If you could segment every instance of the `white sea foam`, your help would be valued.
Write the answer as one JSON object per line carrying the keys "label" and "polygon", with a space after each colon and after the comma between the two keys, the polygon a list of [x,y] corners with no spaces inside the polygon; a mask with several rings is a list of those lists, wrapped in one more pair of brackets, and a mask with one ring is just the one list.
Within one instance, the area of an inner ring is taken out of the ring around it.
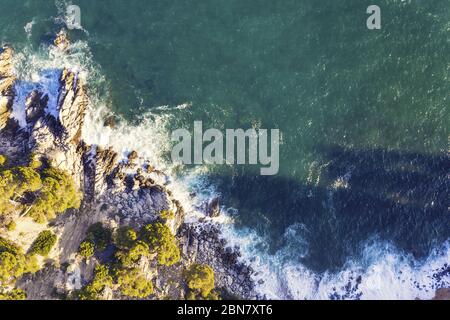
{"label": "white sea foam", "polygon": [[[450,242],[437,249],[424,261],[418,261],[387,243],[378,241],[368,243],[360,257],[348,261],[342,271],[334,273],[327,273],[317,274],[297,262],[292,261],[289,257],[298,256],[298,252],[289,251],[285,248],[270,256],[265,248],[265,241],[251,230],[237,231],[231,224],[222,228],[224,235],[233,245],[241,247],[243,260],[249,262],[256,272],[254,279],[258,284],[257,291],[260,296],[270,299],[294,299],[298,300],[309,299],[325,300],[330,299],[350,299],[385,300],[398,299],[402,300],[421,299],[432,299],[438,288],[450,286]],[[308,250],[300,245],[296,250]]]}
{"label": "white sea foam", "polygon": [[59,69],[47,69],[39,72],[31,74],[28,80],[22,80],[23,78],[16,82],[15,87],[16,95],[13,107],[12,116],[18,122],[21,127],[26,127],[25,105],[27,99],[32,91],[36,90],[49,98],[46,110],[47,113],[54,116],[55,118],[58,117],[57,103],[59,86],[59,80],[61,73]]}
{"label": "white sea foam", "polygon": [[26,33],[28,38],[30,38],[32,34],[32,31],[33,27],[36,23],[35,19],[33,19],[33,20],[27,23],[24,27],[24,29]]}

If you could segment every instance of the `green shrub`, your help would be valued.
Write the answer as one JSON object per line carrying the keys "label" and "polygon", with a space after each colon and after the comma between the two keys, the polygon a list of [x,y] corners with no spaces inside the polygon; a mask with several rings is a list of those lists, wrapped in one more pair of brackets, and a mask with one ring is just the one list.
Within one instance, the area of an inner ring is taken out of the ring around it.
{"label": "green shrub", "polygon": [[169,210],[164,210],[160,212],[160,217],[164,220],[169,220],[174,218],[175,216],[174,212]]}
{"label": "green shrub", "polygon": [[11,170],[6,170],[1,172],[0,173],[0,213],[5,215],[12,211],[14,207],[11,202],[11,200],[15,193],[15,176]]}
{"label": "green shrub", "polygon": [[17,226],[15,222],[13,221],[12,221],[8,223],[6,227],[8,231],[15,231]]}
{"label": "green shrub", "polygon": [[79,247],[78,254],[82,257],[86,259],[88,259],[94,255],[95,249],[95,245],[93,242],[89,241],[83,241],[80,245]]}
{"label": "green shrub", "polygon": [[14,281],[14,279],[18,278],[25,272],[24,268],[25,262],[22,256],[18,256],[13,254],[9,252],[0,252],[0,283],[8,284]]}
{"label": "green shrub", "polygon": [[57,236],[54,234],[49,230],[45,230],[40,233],[32,245],[31,248],[30,252],[33,254],[37,254],[41,256],[46,257],[50,252],[54,245],[56,244],[57,240]]}
{"label": "green shrub", "polygon": [[4,155],[0,155],[0,167],[1,167],[5,166],[8,160],[6,156]]}
{"label": "green shrub", "polygon": [[79,209],[81,202],[81,194],[76,187],[72,177],[60,170],[55,168],[50,168],[44,171],[43,176],[42,188],[37,195],[37,199],[30,210],[29,215],[34,218],[38,222],[45,222],[45,220],[49,220],[55,218],[57,214],[63,213],[68,209]]}
{"label": "green shrub", "polygon": [[[2,165],[0,165],[0,214],[8,214],[14,209],[16,204],[12,202],[21,198],[26,193],[32,193],[37,196],[28,213],[35,221],[43,223],[68,209],[72,208],[77,209],[81,203],[81,194],[77,189],[71,176],[58,169],[50,168],[44,171],[42,177],[36,169],[42,165],[31,161],[30,167],[14,167],[7,170],[1,170]],[[0,156],[0,164],[2,159]]]}
{"label": "green shrub", "polygon": [[29,163],[29,167],[34,168],[32,169],[37,169],[41,168],[43,164],[40,160],[37,155],[33,154],[30,155]]}
{"label": "green shrub", "polygon": [[87,235],[86,240],[90,241],[95,244],[95,249],[99,250],[100,251],[104,251],[107,247],[112,241],[112,235],[111,230],[110,230],[102,225],[101,221],[90,226],[87,232]]}
{"label": "green shrub", "polygon": [[17,254],[21,252],[21,250],[17,245],[10,241],[1,237],[0,238],[0,252],[9,252],[13,254]]}
{"label": "green shrub", "polygon": [[118,278],[117,282],[119,286],[121,293],[126,296],[133,298],[146,298],[153,293],[153,286],[152,282],[147,280],[145,276],[137,269],[133,269],[129,270],[122,270],[118,272]]}
{"label": "green shrub", "polygon": [[209,265],[204,265],[194,264],[186,273],[186,280],[189,288],[194,291],[200,293],[202,297],[206,299],[214,288],[215,284],[214,273],[213,269]]}
{"label": "green shrub", "polygon": [[137,234],[136,232],[133,228],[126,226],[118,229],[116,235],[115,240],[116,246],[123,249],[127,248],[131,248],[131,247],[137,239]]}
{"label": "green shrub", "polygon": [[188,291],[186,295],[185,300],[192,301],[198,300],[197,299],[197,297],[195,292],[193,291]]}
{"label": "green shrub", "polygon": [[34,192],[42,188],[42,181],[40,176],[38,172],[36,172],[33,168],[27,167],[17,167],[13,169],[13,173],[15,176],[15,193],[19,196],[26,192]]}
{"label": "green shrub", "polygon": [[18,289],[14,289],[8,292],[4,292],[0,291],[0,300],[26,300],[26,293],[22,290]]}
{"label": "green shrub", "polygon": [[28,167],[16,167],[9,170],[0,171],[0,214],[7,214],[15,208],[11,202],[12,201],[21,198],[25,192],[34,192],[38,190],[42,187],[42,182],[39,173]]}
{"label": "green shrub", "polygon": [[121,265],[123,267],[127,267],[125,268],[131,267],[138,263],[142,257],[148,256],[150,254],[149,247],[145,242],[141,241],[137,241],[130,249],[126,250],[122,250],[116,253],[116,257]]}
{"label": "green shrub", "polygon": [[175,236],[171,232],[169,228],[165,225],[161,223],[156,223],[154,224],[150,224],[144,227],[141,232],[142,234],[142,239],[149,244],[151,250],[153,250],[157,253],[158,263],[162,265],[170,266],[180,261],[180,253]]}
{"label": "green shrub", "polygon": [[33,256],[28,256],[24,255],[20,247],[19,247],[10,241],[0,237],[0,287],[2,286],[9,285],[13,283],[24,274],[30,272],[35,273],[38,269],[36,258]]}
{"label": "green shrub", "polygon": [[92,281],[84,288],[79,292],[78,296],[80,300],[97,300],[101,299],[103,295],[106,288],[112,286],[113,280],[109,272],[109,267],[102,265],[97,265],[94,271],[94,277]]}

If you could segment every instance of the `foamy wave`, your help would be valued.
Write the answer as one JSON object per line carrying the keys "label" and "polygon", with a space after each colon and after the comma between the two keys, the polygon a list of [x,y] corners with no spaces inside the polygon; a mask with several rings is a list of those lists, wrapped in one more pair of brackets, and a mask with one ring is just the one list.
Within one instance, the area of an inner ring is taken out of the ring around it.
{"label": "foamy wave", "polygon": [[106,82],[102,76],[99,67],[93,63],[91,52],[86,42],[82,41],[78,41],[70,45],[67,52],[63,52],[55,47],[42,46],[38,51],[34,51],[31,45],[25,46],[20,52],[16,52],[13,59],[14,73],[19,80],[15,84],[16,95],[13,107],[12,117],[16,119],[21,127],[26,127],[25,112],[25,107],[26,101],[29,95],[33,90],[37,90],[47,96],[49,100],[46,111],[53,116],[57,116],[57,102],[59,90],[59,80],[61,72],[64,68],[68,68],[79,73],[79,78],[84,80],[97,86],[106,85]]}
{"label": "foamy wave", "polygon": [[[433,298],[437,289],[450,286],[450,242],[445,243],[442,248],[434,250],[432,254],[424,261],[418,261],[387,243],[377,241],[367,244],[360,257],[348,261],[342,271],[335,273],[329,273],[317,274],[299,263],[293,262],[290,258],[294,253],[285,248],[272,255],[267,253],[266,242],[254,232],[248,229],[237,231],[231,223],[222,227],[222,232],[231,245],[240,247],[242,251],[242,260],[249,262],[255,271],[254,279],[257,284],[257,294],[268,299],[323,300],[335,299],[390,300],[400,300],[429,299]],[[295,250],[308,250],[302,245],[298,245]],[[286,234],[291,234],[293,230],[288,230]],[[295,231],[299,226],[294,226]]]}

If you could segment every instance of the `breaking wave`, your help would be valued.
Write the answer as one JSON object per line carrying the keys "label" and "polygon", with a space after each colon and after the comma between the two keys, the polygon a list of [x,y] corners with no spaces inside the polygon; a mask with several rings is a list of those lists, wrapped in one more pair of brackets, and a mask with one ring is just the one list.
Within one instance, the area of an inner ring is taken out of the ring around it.
{"label": "breaking wave", "polygon": [[264,240],[249,229],[238,231],[231,224],[223,228],[224,235],[232,245],[240,247],[242,251],[242,260],[249,261],[256,272],[254,278],[257,284],[257,293],[261,296],[269,299],[324,300],[358,299],[367,300],[393,300],[432,299],[435,295],[437,289],[450,286],[450,242],[445,243],[442,247],[434,250],[426,260],[418,261],[411,256],[398,250],[391,244],[381,241],[368,241],[361,255],[348,261],[342,270],[334,273],[330,272],[319,274],[312,271],[297,261],[292,261],[292,257],[307,252],[307,243],[298,238],[296,232],[298,225],[291,226],[284,236],[289,244],[274,254],[267,253]]}

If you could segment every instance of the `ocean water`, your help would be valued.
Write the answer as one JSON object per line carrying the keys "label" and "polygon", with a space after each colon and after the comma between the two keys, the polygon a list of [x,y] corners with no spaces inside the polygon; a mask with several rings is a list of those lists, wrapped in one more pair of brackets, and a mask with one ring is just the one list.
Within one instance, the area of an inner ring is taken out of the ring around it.
{"label": "ocean water", "polygon": [[[196,204],[188,195],[194,191],[200,200],[220,195],[224,215],[217,220],[230,243],[241,247],[244,259],[254,267],[259,296],[277,299],[397,299],[431,298],[437,288],[450,285],[449,139],[450,117],[449,106],[450,0],[420,1],[378,0],[382,13],[382,30],[371,31],[366,28],[366,9],[373,1],[289,0],[279,1],[259,0],[87,1],[1,0],[0,23],[0,41],[14,44],[18,55],[17,72],[30,81],[43,82],[50,97],[54,91],[51,71],[67,64],[84,72],[91,87],[91,114],[85,125],[85,139],[92,143],[112,145],[123,153],[135,149],[158,166],[175,174],[171,187],[196,219]],[[172,167],[168,158],[171,129],[190,128],[200,119],[205,128],[255,128],[281,129],[280,173],[272,177],[259,177],[259,167],[239,166]],[[63,25],[65,7],[71,3],[80,5],[82,29],[69,32],[74,42],[67,58],[47,50],[44,45]],[[120,118],[115,129],[103,127],[104,116],[113,112]],[[20,96],[14,114],[21,115]]]}

